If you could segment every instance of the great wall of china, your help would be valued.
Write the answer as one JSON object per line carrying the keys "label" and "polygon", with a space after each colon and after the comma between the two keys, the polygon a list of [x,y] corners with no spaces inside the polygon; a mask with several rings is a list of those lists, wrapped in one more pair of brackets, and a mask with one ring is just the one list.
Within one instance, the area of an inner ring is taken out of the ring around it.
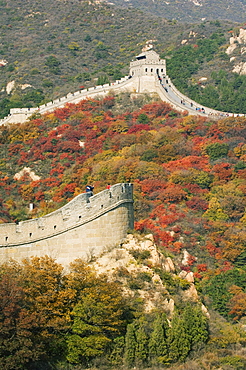
{"label": "great wall of china", "polygon": [[88,193],[80,194],[63,207],[51,213],[39,218],[23,221],[18,224],[12,223],[0,224],[0,263],[6,262],[11,258],[18,261],[33,256],[41,256],[48,255],[55,259],[59,263],[67,265],[72,261],[77,258],[89,259],[95,255],[99,255],[106,248],[112,247],[123,241],[126,236],[128,231],[134,227],[133,204],[133,193],[131,184],[122,183],[114,185],[110,188],[92,196]]}
{"label": "great wall of china", "polygon": [[[0,263],[7,261],[12,258],[18,261],[31,256],[40,256],[49,255],[64,265],[79,257],[86,259],[99,254],[107,247],[111,247],[121,242],[126,236],[128,230],[133,228],[134,222],[132,184],[117,184],[91,197],[87,194],[80,194],[66,205],[58,210],[40,218],[20,222],[19,224],[10,223],[0,224]],[[114,83],[90,88],[86,90],[79,91],[35,108],[20,108],[12,109],[9,116],[0,121],[0,124],[22,123],[35,113],[44,114],[63,107],[68,103],[75,104],[85,99],[105,96],[111,92],[117,93],[124,92],[145,93],[150,94],[157,93],[163,101],[167,102],[175,109],[179,111],[186,111],[191,115],[211,116],[215,118],[220,118],[224,116],[232,116],[232,113],[219,112],[206,107],[202,107],[178,91],[166,74],[166,65],[165,60],[160,59],[158,54],[152,50],[139,54],[130,64],[130,75]]]}
{"label": "great wall of china", "polygon": [[[181,112],[186,111],[191,115],[201,115],[206,117],[211,116],[216,119],[227,116],[233,116],[233,113],[217,111],[207,107],[201,107],[201,105],[184,95],[176,88],[166,73],[166,63],[164,59],[160,59],[159,55],[154,50],[149,50],[137,56],[135,61],[130,62],[130,68],[129,75],[111,84],[106,84],[102,86],[97,86],[82,90],[77,91],[68,95],[34,108],[14,108],[10,110],[10,114],[0,121],[0,125],[15,123],[21,123],[25,121],[35,113],[45,114],[53,111],[58,108],[62,108],[68,103],[76,104],[85,99],[105,96],[111,93],[129,92],[150,94],[157,93],[162,100],[168,103],[175,109]],[[239,115],[244,117],[244,114]]]}

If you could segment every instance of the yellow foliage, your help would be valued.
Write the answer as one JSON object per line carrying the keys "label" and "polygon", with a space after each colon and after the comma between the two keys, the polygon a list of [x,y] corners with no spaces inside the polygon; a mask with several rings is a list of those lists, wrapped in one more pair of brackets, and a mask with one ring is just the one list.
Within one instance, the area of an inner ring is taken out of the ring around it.
{"label": "yellow foliage", "polygon": [[39,132],[37,126],[33,125],[31,121],[27,121],[21,125],[15,125],[11,126],[10,131],[9,137],[10,143],[13,143],[17,141],[25,142],[31,139],[35,139],[39,136]]}
{"label": "yellow foliage", "polygon": [[246,154],[246,144],[244,144],[244,145],[233,148],[235,149],[233,150],[235,155],[238,157],[240,157]]}
{"label": "yellow foliage", "polygon": [[219,220],[223,221],[222,220],[226,221],[228,218],[228,217],[223,211],[217,198],[213,196],[209,202],[209,205],[208,210],[204,213],[204,217],[214,221]]}
{"label": "yellow foliage", "polygon": [[216,336],[211,336],[210,343],[216,344],[216,347],[221,348],[226,348],[229,346],[240,342],[241,336],[240,330],[235,326],[230,325],[232,324],[226,323],[222,323],[219,332]]}

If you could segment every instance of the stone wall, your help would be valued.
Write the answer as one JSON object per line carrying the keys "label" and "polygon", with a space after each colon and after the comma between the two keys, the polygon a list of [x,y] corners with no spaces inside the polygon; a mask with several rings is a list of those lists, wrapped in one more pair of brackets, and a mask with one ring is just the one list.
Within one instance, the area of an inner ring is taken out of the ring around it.
{"label": "stone wall", "polygon": [[[188,103],[194,106],[200,107],[200,104],[197,103],[181,93],[173,84],[170,79],[166,74],[166,64],[165,60],[160,59],[158,54],[153,51],[149,51],[139,55],[137,60],[131,62],[130,67],[129,76],[126,76],[110,84],[106,84],[101,86],[97,86],[71,93],[66,96],[59,98],[35,108],[14,108],[10,110],[10,114],[3,119],[0,119],[0,125],[5,125],[13,123],[23,123],[35,113],[45,114],[53,111],[58,108],[62,108],[68,103],[76,104],[85,99],[103,97],[111,93],[116,94],[123,92],[136,93],[157,93],[162,100],[170,103],[174,109],[181,111],[187,110],[190,115],[199,115],[199,112],[186,106],[184,108],[177,100],[173,99],[160,88],[159,84],[155,83],[158,76],[164,79],[168,78],[168,83],[172,90],[179,99],[184,100]],[[202,113],[201,116],[213,116],[213,118],[220,118],[224,116],[234,116],[234,114],[227,112],[221,112],[204,106],[206,114]],[[246,116],[243,114],[239,114],[239,116]],[[146,58],[140,59],[146,55]]]}
{"label": "stone wall", "polygon": [[6,117],[0,120],[0,125],[15,123],[22,123],[24,122],[35,113],[45,114],[54,111],[55,109],[62,108],[68,103],[76,104],[83,100],[90,98],[104,97],[110,93],[118,93],[123,92],[134,91],[135,87],[131,79],[129,79],[129,76],[126,76],[118,80],[113,83],[100,86],[91,87],[87,89],[77,91],[73,93],[70,93],[66,96],[59,98],[47,103],[34,108],[14,108],[10,109],[10,114]]}
{"label": "stone wall", "polygon": [[99,255],[106,248],[118,244],[126,237],[128,230],[133,228],[133,205],[132,184],[117,184],[93,196],[88,193],[80,194],[66,205],[54,212],[39,218],[20,222],[19,224],[10,223],[0,225],[0,263],[7,261],[11,258],[20,261],[24,258],[32,256],[41,256],[48,255],[54,258],[60,263],[67,265],[73,260],[80,257],[86,259],[93,255]]}

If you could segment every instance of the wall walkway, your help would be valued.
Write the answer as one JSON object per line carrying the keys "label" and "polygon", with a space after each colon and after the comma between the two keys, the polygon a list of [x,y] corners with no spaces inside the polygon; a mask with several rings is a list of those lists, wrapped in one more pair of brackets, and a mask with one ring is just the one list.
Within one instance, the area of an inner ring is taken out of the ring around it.
{"label": "wall walkway", "polygon": [[[230,116],[234,116],[234,114],[229,112],[223,112],[202,106],[186,96],[179,91],[172,82],[170,78],[167,76],[161,80],[156,76],[149,76],[131,77],[127,76],[119,80],[115,81],[115,83],[98,86],[83,90],[80,90],[74,93],[70,93],[66,96],[47,103],[35,108],[14,108],[10,110],[10,115],[0,120],[0,125],[15,123],[20,123],[24,122],[35,113],[45,114],[54,111],[55,109],[64,107],[68,103],[76,104],[83,100],[89,98],[103,97],[111,93],[129,92],[144,93],[157,93],[163,101],[167,102],[175,109],[181,112],[187,111],[191,115],[199,115],[216,119]],[[246,116],[243,114],[237,114],[237,116]]]}

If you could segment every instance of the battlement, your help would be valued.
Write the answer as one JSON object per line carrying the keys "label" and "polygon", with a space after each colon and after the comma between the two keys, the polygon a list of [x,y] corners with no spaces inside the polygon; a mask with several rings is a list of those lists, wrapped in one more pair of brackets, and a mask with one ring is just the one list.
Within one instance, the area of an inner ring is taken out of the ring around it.
{"label": "battlement", "polygon": [[[136,60],[130,62],[130,66],[129,75],[122,78],[113,83],[100,86],[96,86],[86,89],[67,94],[67,96],[59,98],[35,108],[14,108],[10,110],[10,114],[3,119],[0,119],[0,125],[5,125],[13,123],[20,123],[24,122],[36,113],[43,114],[51,112],[58,108],[62,108],[68,103],[76,104],[85,99],[103,97],[110,93],[132,92],[135,93],[157,93],[162,100],[168,103],[175,109],[182,112],[186,111],[189,115],[201,115],[206,117],[211,116],[215,119],[219,119],[222,117],[234,116],[234,114],[229,112],[223,112],[217,111],[208,107],[203,107],[188,97],[179,92],[173,84],[167,74],[166,69],[166,60],[161,58],[154,50],[148,50],[136,56]],[[157,76],[159,80],[158,85],[156,81]],[[245,114],[240,114],[237,116],[245,116]],[[168,83],[164,82],[168,79]]]}
{"label": "battlement", "polygon": [[159,55],[155,52],[155,51],[152,50],[144,52],[143,53],[137,56],[135,61],[130,62],[130,74],[132,77],[135,76],[141,77],[142,76],[156,76],[154,75],[165,76],[166,74],[166,63],[165,59],[160,59]]}
{"label": "battlement", "polygon": [[125,238],[128,230],[133,228],[133,197],[131,184],[117,184],[93,196],[89,193],[80,194],[64,206],[57,210],[40,218],[23,221],[18,224],[12,223],[0,224],[0,263],[11,257],[18,260],[35,255],[41,256],[46,254],[54,257],[63,264],[67,264],[74,259],[80,257],[85,257],[92,248],[96,255],[105,247],[119,243]]}

